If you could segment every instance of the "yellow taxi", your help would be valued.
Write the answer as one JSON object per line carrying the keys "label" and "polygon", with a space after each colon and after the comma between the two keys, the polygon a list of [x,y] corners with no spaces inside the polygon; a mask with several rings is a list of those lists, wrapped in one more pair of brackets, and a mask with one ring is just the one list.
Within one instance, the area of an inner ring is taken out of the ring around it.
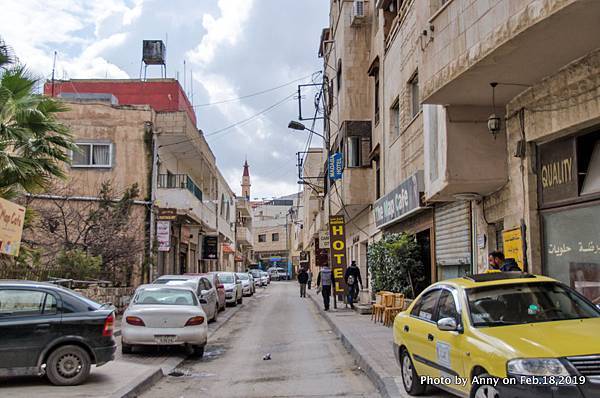
{"label": "yellow taxi", "polygon": [[474,275],[433,284],[420,294],[407,309],[396,317],[394,323],[394,351],[400,367],[404,388],[411,395],[420,395],[431,385],[459,396],[473,398],[560,397],[579,398],[600,398],[600,309],[574,290],[551,278],[518,272],[499,272]]}

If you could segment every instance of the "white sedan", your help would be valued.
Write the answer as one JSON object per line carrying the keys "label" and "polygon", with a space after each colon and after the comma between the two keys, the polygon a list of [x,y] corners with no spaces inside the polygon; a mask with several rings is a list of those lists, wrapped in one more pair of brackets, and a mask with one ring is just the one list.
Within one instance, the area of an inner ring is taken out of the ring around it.
{"label": "white sedan", "polygon": [[131,302],[123,315],[121,328],[123,353],[131,353],[134,346],[139,345],[169,346],[176,345],[185,345],[195,356],[202,357],[207,340],[208,332],[206,315],[201,306],[201,301],[197,296],[193,289],[187,286],[143,285],[137,289]]}

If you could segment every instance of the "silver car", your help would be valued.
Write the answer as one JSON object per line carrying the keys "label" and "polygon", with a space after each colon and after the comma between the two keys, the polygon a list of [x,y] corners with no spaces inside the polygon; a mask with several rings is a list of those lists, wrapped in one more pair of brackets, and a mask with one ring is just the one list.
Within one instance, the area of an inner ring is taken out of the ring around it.
{"label": "silver car", "polygon": [[199,298],[207,301],[202,306],[208,318],[209,322],[217,321],[219,305],[216,287],[210,281],[207,276],[197,275],[164,275],[152,282],[155,284],[164,284],[170,286],[183,284],[191,286],[194,290]]}
{"label": "silver car", "polygon": [[241,280],[242,286],[242,290],[243,296],[252,296],[253,292],[252,283],[250,279],[250,275],[246,273],[236,273],[237,277]]}
{"label": "silver car", "polygon": [[137,289],[129,306],[123,314],[121,327],[122,349],[123,354],[131,353],[134,346],[143,345],[163,346],[184,345],[196,356],[202,357],[207,343],[208,330],[205,311],[202,309],[201,302],[192,288],[186,285],[167,286],[163,285],[142,285]]}
{"label": "silver car", "polygon": [[242,304],[243,300],[242,282],[235,273],[231,272],[219,272],[218,275],[219,279],[224,286],[225,290],[226,303],[235,306],[238,304]]}
{"label": "silver car", "polygon": [[266,286],[266,277],[264,280],[263,278],[260,270],[256,269],[250,269],[249,273],[253,276],[255,284],[255,286]]}

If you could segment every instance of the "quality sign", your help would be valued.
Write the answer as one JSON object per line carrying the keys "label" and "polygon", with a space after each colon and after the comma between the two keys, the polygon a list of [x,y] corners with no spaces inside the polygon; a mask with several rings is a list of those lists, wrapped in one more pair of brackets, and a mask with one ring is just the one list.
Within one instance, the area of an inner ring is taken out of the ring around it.
{"label": "quality sign", "polygon": [[329,221],[330,242],[332,267],[332,272],[334,280],[334,291],[338,296],[342,301],[346,288],[344,277],[347,265],[345,233],[345,220],[343,215],[338,216],[330,216]]}

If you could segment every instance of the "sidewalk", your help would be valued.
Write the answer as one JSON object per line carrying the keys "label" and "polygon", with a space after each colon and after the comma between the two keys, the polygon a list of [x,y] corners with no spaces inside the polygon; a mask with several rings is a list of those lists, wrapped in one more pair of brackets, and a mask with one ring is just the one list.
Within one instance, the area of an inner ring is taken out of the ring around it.
{"label": "sidewalk", "polygon": [[[399,397],[409,397],[403,387],[400,368],[395,359],[393,349],[393,329],[372,322],[370,315],[361,315],[339,303],[337,310],[332,309],[327,312],[323,311],[322,298],[312,289],[308,295],[320,310],[320,312],[340,339],[342,343],[365,373],[378,389],[384,397],[394,398]],[[427,394],[429,398],[440,397],[450,397],[450,395],[436,390],[433,394]]]}

